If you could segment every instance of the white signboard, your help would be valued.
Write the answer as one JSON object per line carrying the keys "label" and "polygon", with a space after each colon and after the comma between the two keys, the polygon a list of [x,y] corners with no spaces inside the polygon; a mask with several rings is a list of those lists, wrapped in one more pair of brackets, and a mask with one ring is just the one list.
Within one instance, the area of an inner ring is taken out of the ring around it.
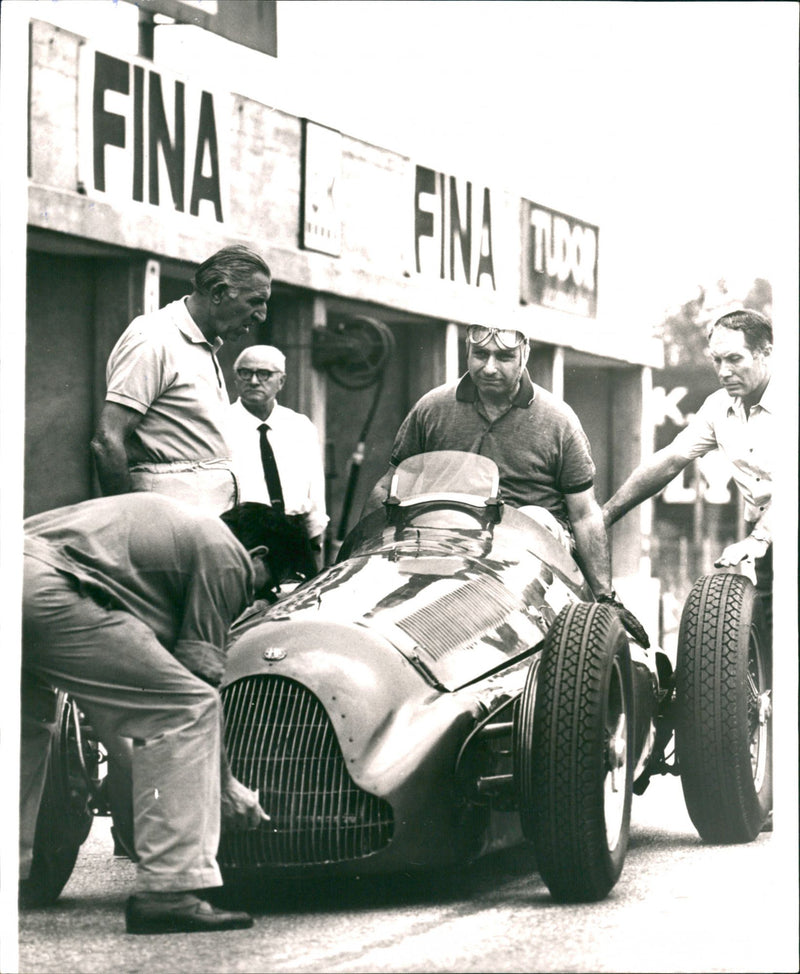
{"label": "white signboard", "polygon": [[342,136],[340,132],[306,120],[304,124],[303,209],[302,234],[302,247],[337,257],[341,255],[342,235],[342,225],[337,198],[342,166]]}
{"label": "white signboard", "polygon": [[151,208],[161,216],[172,216],[222,225],[229,221],[229,161],[228,122],[230,115],[229,93],[212,93],[194,81],[167,74],[146,60],[132,60],[106,54],[87,45],[81,50],[78,125],[80,190],[90,197],[105,200],[119,208],[130,205]]}

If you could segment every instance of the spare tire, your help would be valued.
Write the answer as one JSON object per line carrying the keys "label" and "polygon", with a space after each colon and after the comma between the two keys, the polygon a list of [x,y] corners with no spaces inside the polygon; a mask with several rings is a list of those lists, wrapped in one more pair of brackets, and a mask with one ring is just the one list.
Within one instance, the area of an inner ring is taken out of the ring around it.
{"label": "spare tire", "polygon": [[698,579],[690,592],[681,617],[676,672],[676,753],[687,811],[700,836],[709,843],[739,843],[751,841],[758,835],[772,807],[772,703],[770,655],[761,620],[756,590],[748,577],[728,572],[717,572]]}

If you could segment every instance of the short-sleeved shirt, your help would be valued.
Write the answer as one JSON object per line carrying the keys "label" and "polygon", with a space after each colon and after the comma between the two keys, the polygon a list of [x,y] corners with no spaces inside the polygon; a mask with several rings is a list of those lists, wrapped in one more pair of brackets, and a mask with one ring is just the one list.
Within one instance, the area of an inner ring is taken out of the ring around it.
{"label": "short-sleeved shirt", "polygon": [[534,505],[546,508],[564,525],[570,525],[564,494],[583,492],[594,485],[595,468],[588,439],[574,411],[565,403],[532,381],[524,370],[518,391],[510,408],[497,419],[491,420],[484,411],[474,383],[467,372],[456,384],[441,386],[425,394],[413,408],[399,429],[392,450],[391,463],[395,466],[411,455],[440,450],[457,450],[491,457],[498,466],[502,499],[513,507]]}
{"label": "short-sleeved shirt", "polygon": [[[316,539],[325,529],[329,520],[326,513],[324,468],[319,438],[316,428],[308,417],[276,402],[266,422],[269,428],[269,441],[273,450],[280,478],[286,515],[303,515],[308,536]],[[232,451],[233,468],[237,481],[240,502],[271,503],[261,461],[259,428],[263,421],[253,414],[237,399],[230,407],[228,433]]]}
{"label": "short-sleeved shirt", "polygon": [[189,313],[183,298],[155,312],[136,317],[119,338],[108,359],[106,374],[106,400],[131,408],[144,415],[130,439],[129,459],[132,466],[138,463],[208,460],[230,458],[225,425],[230,402],[221,368],[215,354],[222,343],[220,338],[209,344]]}
{"label": "short-sleeved shirt", "polygon": [[771,539],[769,517],[772,499],[772,484],[776,444],[773,394],[771,382],[766,388],[759,403],[752,405],[748,418],[740,397],[731,397],[724,388],[709,396],[685,428],[673,439],[672,448],[689,461],[701,456],[718,448],[732,466],[732,476],[745,502],[745,521],[759,522],[763,534]]}
{"label": "short-sleeved shirt", "polygon": [[89,500],[29,517],[24,521],[25,553],[74,578],[80,591],[104,604],[130,613],[150,628],[161,644],[190,670],[216,685],[223,676],[227,630],[252,599],[254,573],[250,555],[221,520],[156,493],[131,493]]}

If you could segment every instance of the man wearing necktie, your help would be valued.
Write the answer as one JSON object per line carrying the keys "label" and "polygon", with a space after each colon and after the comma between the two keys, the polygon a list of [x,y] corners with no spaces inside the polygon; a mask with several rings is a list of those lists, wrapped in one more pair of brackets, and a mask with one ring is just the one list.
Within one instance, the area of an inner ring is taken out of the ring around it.
{"label": "man wearing necktie", "polygon": [[270,427],[267,423],[261,423],[258,428],[260,435],[260,452],[263,471],[269,497],[270,506],[279,513],[284,513],[285,507],[280,477],[274,453],[268,435]]}
{"label": "man wearing necktie", "polygon": [[329,519],[325,507],[325,478],[318,432],[308,417],[278,403],[276,399],[285,382],[285,355],[274,346],[256,345],[245,349],[234,362],[234,375],[238,398],[230,407],[228,435],[241,503],[268,504],[273,513],[297,528],[312,547],[316,571],[322,567],[323,535]]}

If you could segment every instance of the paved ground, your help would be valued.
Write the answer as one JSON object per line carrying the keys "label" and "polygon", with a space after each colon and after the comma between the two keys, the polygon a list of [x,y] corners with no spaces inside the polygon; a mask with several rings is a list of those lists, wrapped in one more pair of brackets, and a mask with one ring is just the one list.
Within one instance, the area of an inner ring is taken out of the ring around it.
{"label": "paved ground", "polygon": [[780,828],[745,847],[702,846],[685,812],[678,781],[660,778],[641,798],[635,798],[631,846],[621,880],[604,903],[572,907],[554,906],[526,851],[500,855],[457,873],[414,880],[350,881],[309,888],[277,887],[253,907],[257,922],[252,930],[216,934],[133,937],[125,935],[122,908],[132,880],[133,865],[114,857],[106,820],[98,820],[59,903],[54,908],[22,914],[19,930],[20,971],[27,972],[190,974],[209,972],[283,972],[287,974],[407,972],[513,972],[562,971],[743,972],[798,971],[797,878],[797,837]]}

